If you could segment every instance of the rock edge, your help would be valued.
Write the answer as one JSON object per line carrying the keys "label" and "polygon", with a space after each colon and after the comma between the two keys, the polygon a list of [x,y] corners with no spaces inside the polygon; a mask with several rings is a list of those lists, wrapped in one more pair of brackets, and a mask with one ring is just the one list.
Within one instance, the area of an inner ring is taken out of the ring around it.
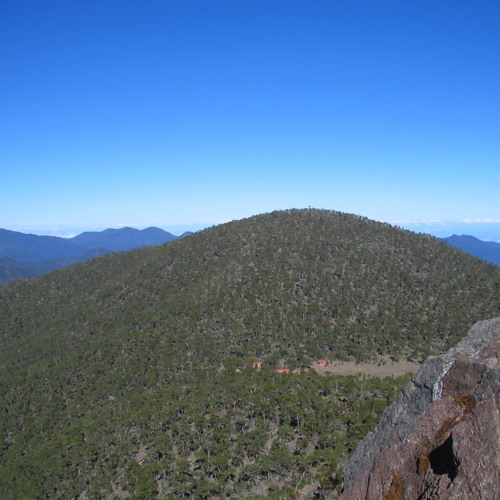
{"label": "rock edge", "polygon": [[454,348],[439,356],[427,358],[418,372],[404,388],[397,401],[385,410],[376,429],[361,442],[346,468],[342,499],[432,499],[497,499],[500,488],[500,317],[476,323],[464,339]]}

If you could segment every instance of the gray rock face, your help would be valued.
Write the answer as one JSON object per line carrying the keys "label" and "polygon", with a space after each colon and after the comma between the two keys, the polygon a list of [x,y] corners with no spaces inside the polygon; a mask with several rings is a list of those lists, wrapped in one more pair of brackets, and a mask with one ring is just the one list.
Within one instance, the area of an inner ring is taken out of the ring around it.
{"label": "gray rock face", "polygon": [[346,468],[343,499],[500,499],[500,317],[475,324],[465,339],[443,355],[428,358],[410,383],[406,385],[397,401],[385,410],[376,429],[361,442]]}

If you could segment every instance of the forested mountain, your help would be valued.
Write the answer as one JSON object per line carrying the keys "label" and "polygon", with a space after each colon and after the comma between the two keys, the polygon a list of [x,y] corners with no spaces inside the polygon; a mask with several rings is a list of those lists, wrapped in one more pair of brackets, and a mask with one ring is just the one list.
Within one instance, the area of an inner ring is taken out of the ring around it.
{"label": "forested mountain", "polygon": [[176,239],[177,237],[165,231],[153,227],[142,230],[127,227],[119,229],[109,229],[99,232],[86,232],[72,238],[65,238],[49,236],[41,236],[0,229],[0,284],[17,279],[39,275],[99,256],[118,251],[126,251],[141,247],[161,244]]}
{"label": "forested mountain", "polygon": [[444,239],[447,243],[470,254],[497,265],[500,266],[500,243],[479,240],[479,239],[472,236],[464,235],[453,235]]}
{"label": "forested mountain", "polygon": [[[403,381],[324,376],[303,369],[319,358],[379,361],[383,355],[421,360],[426,354],[441,352],[458,341],[475,321],[500,314],[500,269],[453,249],[439,239],[416,234],[349,214],[317,210],[279,211],[218,226],[163,245],[101,257],[33,279],[6,284],[0,288],[0,395],[4,404],[1,418],[0,491],[2,498],[124,495],[133,492],[137,498],[243,496],[264,494],[289,497],[310,491],[333,491],[341,485],[343,463],[366,432],[373,427],[383,408],[394,398]],[[301,368],[301,373],[279,375],[272,372],[276,367]],[[261,371],[251,368],[255,359],[265,363]]]}

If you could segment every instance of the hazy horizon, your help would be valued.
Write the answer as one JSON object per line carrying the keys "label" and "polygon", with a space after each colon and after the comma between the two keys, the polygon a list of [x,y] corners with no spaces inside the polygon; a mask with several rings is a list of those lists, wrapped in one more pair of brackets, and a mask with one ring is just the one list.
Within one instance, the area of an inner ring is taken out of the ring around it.
{"label": "hazy horizon", "polygon": [[[489,220],[485,221],[380,221],[418,233],[423,233],[442,238],[454,235],[466,235],[473,236],[483,241],[500,242],[500,221]],[[11,228],[7,227],[1,228],[24,233],[69,238],[79,235],[84,232],[103,231],[107,229],[117,229],[128,227],[141,230],[151,227],[157,227],[177,236],[187,232],[195,232],[230,221],[223,221],[218,223],[193,224],[189,225],[183,224],[172,225],[156,224],[137,225],[125,223],[114,225],[75,227],[65,227]]]}

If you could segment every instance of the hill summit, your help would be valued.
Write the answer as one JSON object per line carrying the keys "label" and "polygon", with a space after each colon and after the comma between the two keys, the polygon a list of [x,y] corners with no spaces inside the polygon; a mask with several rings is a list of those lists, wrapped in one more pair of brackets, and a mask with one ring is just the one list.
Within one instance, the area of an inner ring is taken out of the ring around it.
{"label": "hill summit", "polygon": [[[203,361],[211,363],[213,359],[248,356],[304,361],[323,354],[339,358],[351,357],[360,360],[380,355],[406,356],[417,359],[452,346],[474,321],[497,314],[500,270],[451,248],[437,238],[416,234],[364,218],[338,212],[308,209],[275,212],[214,227],[166,245],[104,257],[75,266],[19,286],[17,293],[42,296],[31,312],[37,323],[63,321],[80,325],[78,330],[113,331],[119,328],[150,334],[162,332],[207,344]],[[3,291],[7,298],[12,287]]]}

